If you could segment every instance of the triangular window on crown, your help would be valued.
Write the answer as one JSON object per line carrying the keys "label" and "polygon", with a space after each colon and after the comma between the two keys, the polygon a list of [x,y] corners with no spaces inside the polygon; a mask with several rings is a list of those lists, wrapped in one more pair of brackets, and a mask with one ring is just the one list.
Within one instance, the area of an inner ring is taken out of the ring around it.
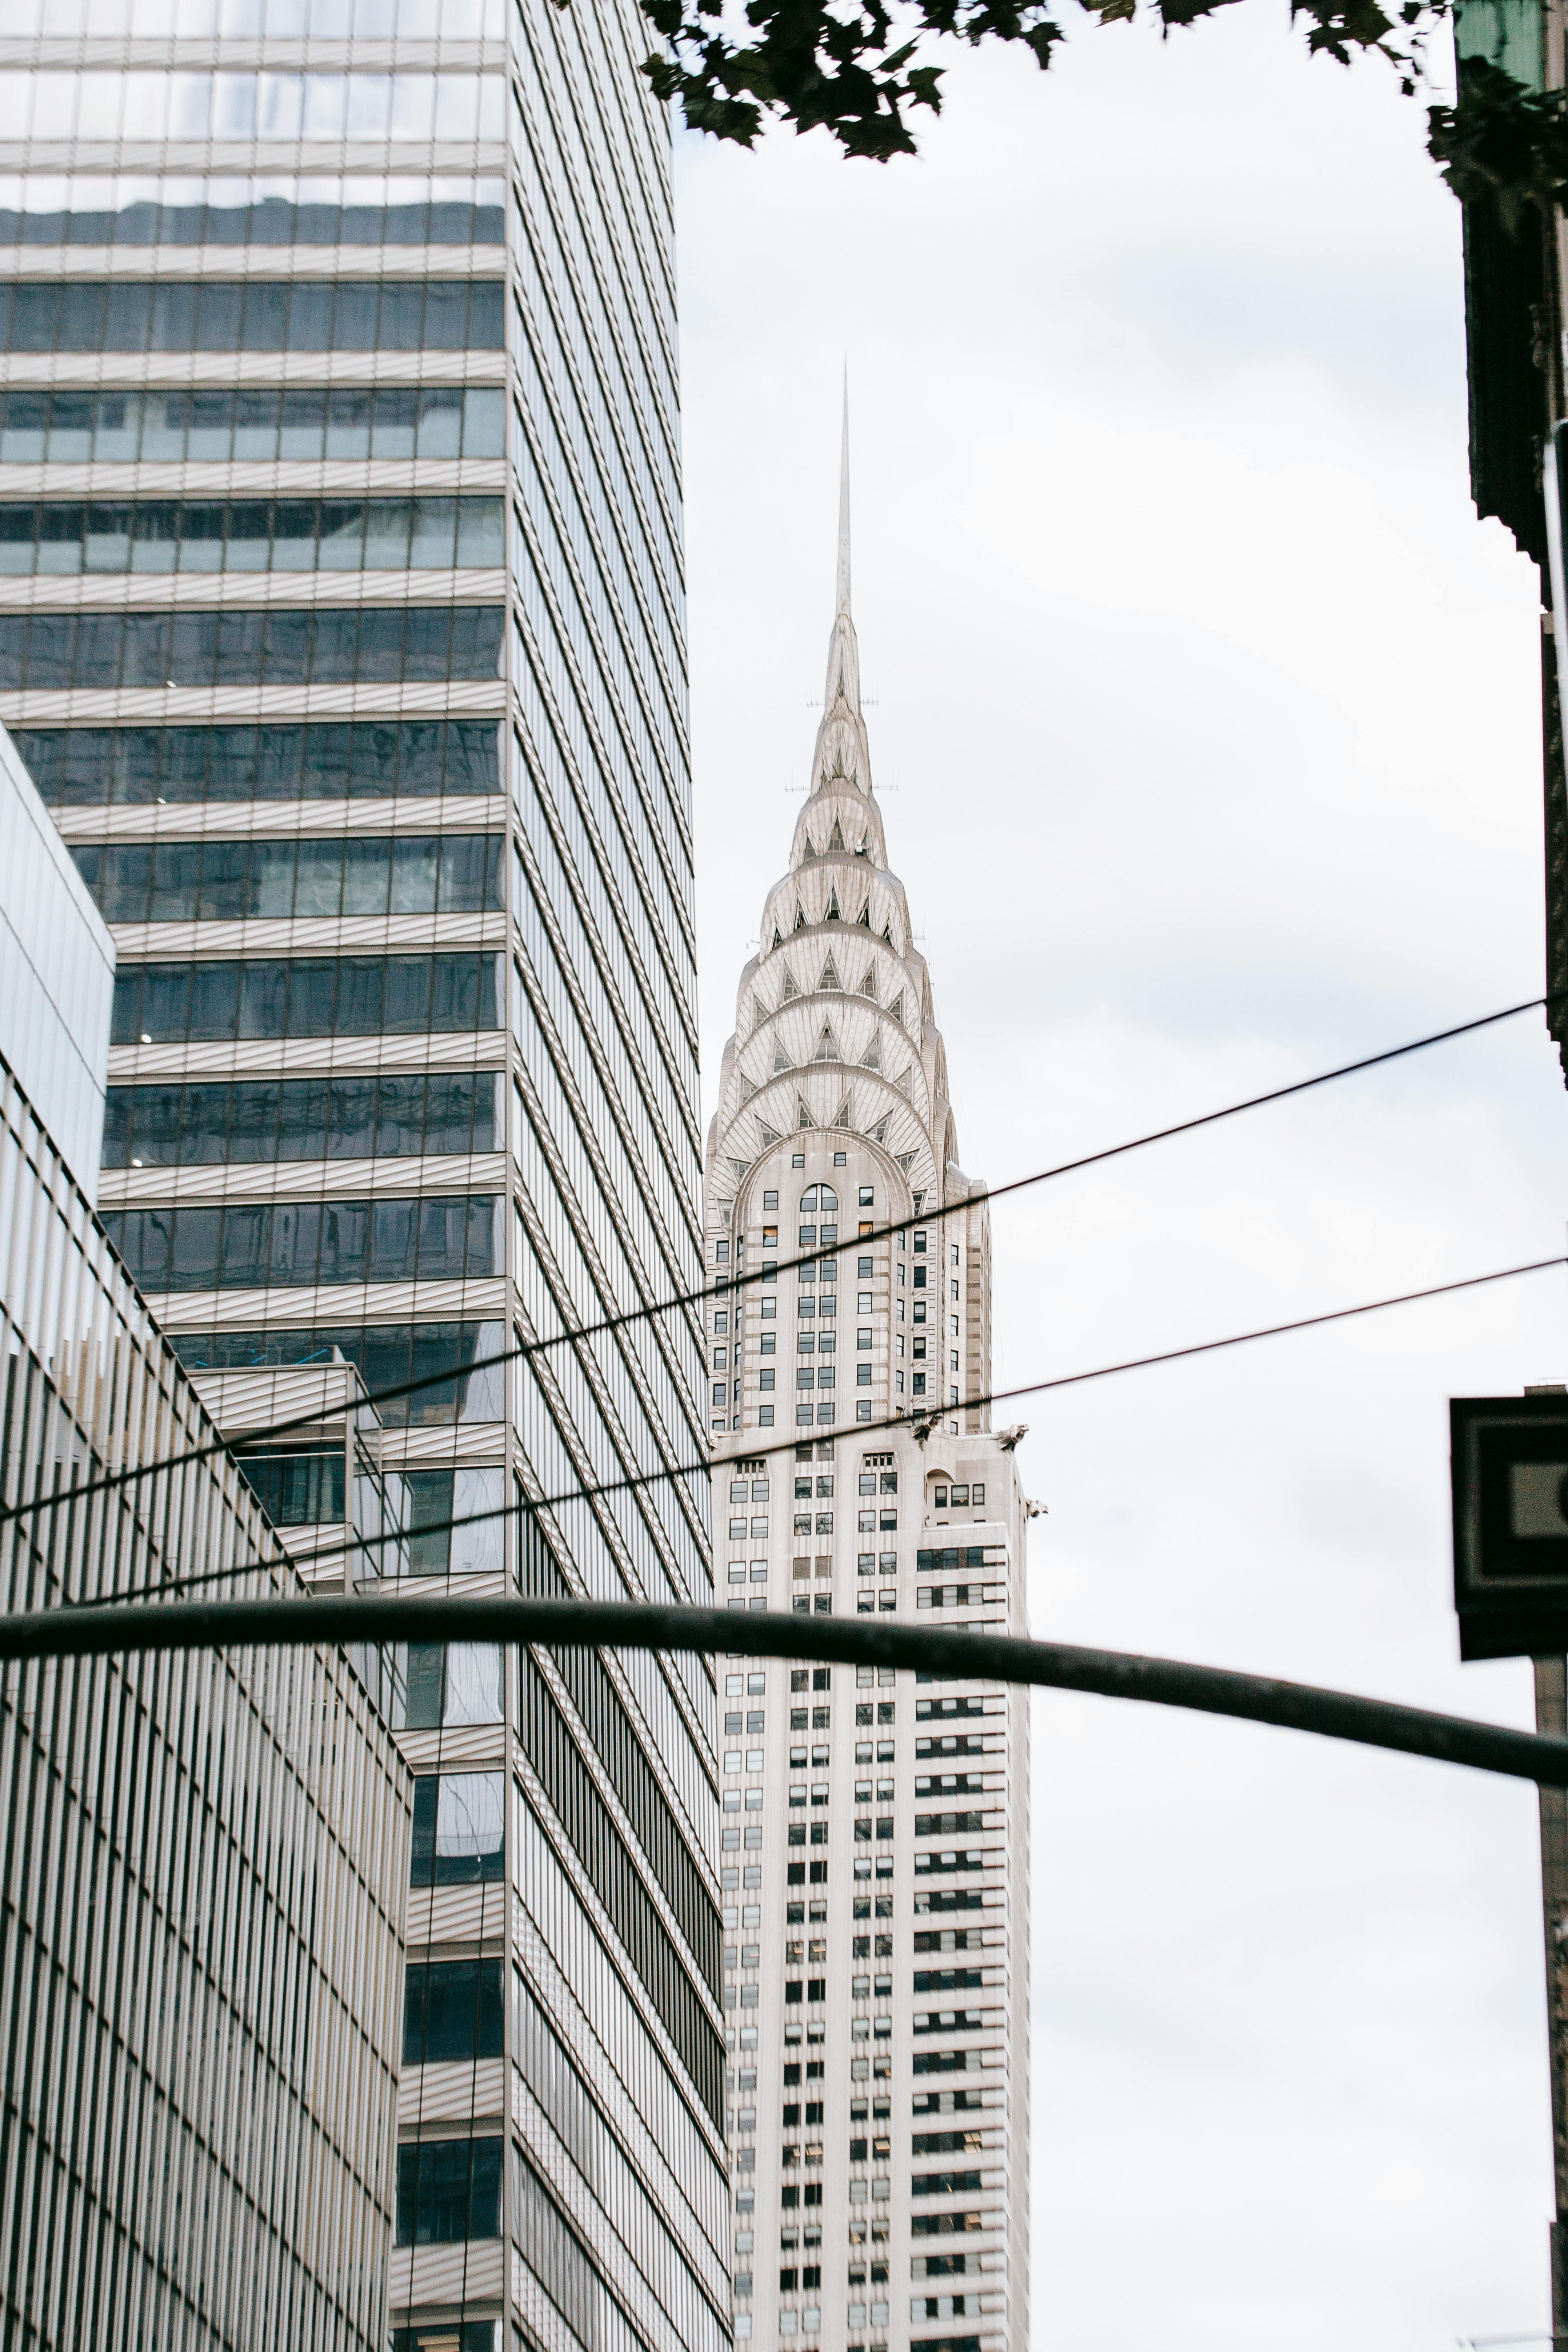
{"label": "triangular window on crown", "polygon": [[745,1073],[742,1072],[740,1076],[740,1097],[742,1104],[749,1101],[759,1089]]}
{"label": "triangular window on crown", "polygon": [[890,929],[890,921],[884,924],[882,934],[884,940],[890,946],[894,944]]}
{"label": "triangular window on crown", "polygon": [[786,968],[781,992],[781,1003],[798,997],[801,992],[791,971]]}
{"label": "triangular window on crown", "polygon": [[917,1155],[914,1151],[898,1155],[900,1164],[906,1169],[911,1166]]}
{"label": "triangular window on crown", "polygon": [[902,1025],[904,1018],[903,1006],[903,994],[901,990],[894,998],[889,1007],[891,1017]]}
{"label": "triangular window on crown", "polygon": [[840,822],[836,818],[828,845],[828,851],[846,851],[847,845],[842,832]]}
{"label": "triangular window on crown", "polygon": [[790,1070],[794,1066],[784,1050],[781,1043],[775,1040],[773,1055],[773,1068],[774,1074]]}
{"label": "triangular window on crown", "polygon": [[806,921],[802,906],[797,902],[796,916],[793,929],[797,931],[806,928]]}
{"label": "triangular window on crown", "polygon": [[907,1097],[912,1101],[911,1076],[911,1066],[908,1066],[898,1076],[895,1082]]}
{"label": "triangular window on crown", "polygon": [[830,1024],[825,1023],[812,1058],[816,1062],[837,1062],[842,1060],[842,1056]]}
{"label": "triangular window on crown", "polygon": [[804,837],[802,855],[802,863],[816,862],[819,855],[808,831]]}
{"label": "triangular window on crown", "polygon": [[815,1124],[804,1100],[798,1100],[797,1129],[812,1128]]}
{"label": "triangular window on crown", "polygon": [[865,1053],[861,1057],[860,1066],[878,1071],[881,1067],[879,1045],[879,1038],[874,1034]]}
{"label": "triangular window on crown", "polygon": [[776,923],[772,937],[771,945],[773,949],[783,945],[782,936]]}
{"label": "triangular window on crown", "polygon": [[842,985],[832,956],[830,952],[824,966],[819,983],[820,990],[841,990]]}
{"label": "triangular window on crown", "polygon": [[759,1121],[759,1131],[763,1144],[766,1147],[776,1144],[780,1139],[778,1132],[764,1123]]}
{"label": "triangular window on crown", "polygon": [[868,968],[861,983],[859,992],[874,1000],[878,998],[878,990],[875,967]]}
{"label": "triangular window on crown", "polygon": [[[888,1119],[885,1116],[878,1124],[873,1132],[873,1139],[879,1143],[885,1142],[888,1124]],[[764,1139],[772,1139],[768,1135],[768,1131],[763,1129]]]}
{"label": "triangular window on crown", "polygon": [[851,1098],[847,1095],[833,1123],[836,1128],[845,1131],[852,1129]]}
{"label": "triangular window on crown", "polygon": [[869,905],[868,898],[862,908],[857,920],[859,925],[869,929],[870,926],[869,912]]}
{"label": "triangular window on crown", "polygon": [[842,913],[836,888],[832,888],[824,919],[839,921],[843,919]]}

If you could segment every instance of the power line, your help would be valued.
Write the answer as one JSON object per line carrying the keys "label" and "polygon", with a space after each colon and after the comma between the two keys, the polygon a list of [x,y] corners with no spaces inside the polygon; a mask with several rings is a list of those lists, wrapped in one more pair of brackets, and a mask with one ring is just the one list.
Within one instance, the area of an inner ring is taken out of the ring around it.
{"label": "power line", "polygon": [[593,1601],[372,1596],[124,1605],[102,1612],[50,1609],[0,1618],[0,1661],[225,1648],[463,1641],[708,1653],[893,1667],[952,1679],[985,1679],[1143,1701],[1270,1725],[1476,1769],[1552,1787],[1568,1787],[1568,1741],[1292,1682],[1182,1662],[984,1633],[913,1626],[894,1622]]}
{"label": "power line", "polygon": [[[849,1425],[833,1433],[860,1443],[894,1430],[913,1428],[922,1443],[950,1412],[973,1411],[1290,1334],[1568,1265],[1568,1255],[1558,1255],[1213,1339],[1065,1375],[1055,1376],[966,1400],[959,1407],[944,1406]],[[541,1497],[523,1496],[515,1501],[418,1528],[352,1539],[311,1553],[309,1564],[373,1550],[409,1537],[451,1532],[563,1505],[634,1490],[711,1470],[711,1461],[658,1468]],[[156,1596],[256,1573],[257,1562],[234,1569],[206,1572],[139,1589]],[[798,1435],[746,1449],[742,1458],[751,1463],[794,1452],[806,1440]],[[58,1606],[92,1612],[117,1604],[137,1588],[122,1588]]]}
{"label": "power line", "polygon": [[[819,1247],[763,1268],[740,1270],[725,1279],[537,1340],[516,1342],[490,1355],[369,1392],[357,1400],[359,1405],[378,1405],[576,1341],[610,1335],[641,1321],[734,1294],[853,1246],[861,1248],[906,1230],[911,1223],[938,1224],[972,1205],[968,1200],[877,1226],[825,1250]],[[1453,1026],[1015,1180],[974,1196],[992,1202],[1242,1115],[1540,1009],[1568,992],[1553,992]],[[81,1501],[138,1483],[144,1478],[318,1424],[324,1415],[320,1409],[208,1442],[203,1445],[0,1508],[0,1523]]]}

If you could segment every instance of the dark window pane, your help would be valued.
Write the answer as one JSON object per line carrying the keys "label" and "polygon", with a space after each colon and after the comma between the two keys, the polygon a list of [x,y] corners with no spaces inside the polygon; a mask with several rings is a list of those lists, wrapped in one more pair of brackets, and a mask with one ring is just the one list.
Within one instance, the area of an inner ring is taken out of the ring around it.
{"label": "dark window pane", "polygon": [[[395,682],[402,677],[423,678],[446,676],[444,665],[439,672],[414,667],[405,651],[405,618],[409,640],[413,640],[426,616],[422,611],[410,612],[406,616],[399,610],[366,609],[360,617],[357,669],[346,674],[363,682]],[[445,612],[437,613],[443,633],[447,625]]]}
{"label": "dark window pane", "polygon": [[[441,295],[450,296],[451,285],[426,287],[416,284],[389,284],[383,289],[379,326],[379,348],[390,350],[418,350],[426,341],[424,331],[426,316],[437,309]],[[427,348],[460,348],[433,341]],[[427,304],[426,292],[437,299]]]}
{"label": "dark window pane", "polygon": [[476,280],[471,283],[467,346],[475,349],[501,349],[504,342],[504,288],[500,280]]}
{"label": "dark window pane", "polygon": [[[380,1088],[374,1077],[338,1080],[331,1083],[329,1109],[330,1129],[325,1148],[330,1158],[370,1158],[381,1150],[407,1152],[411,1147],[406,1143],[388,1143],[382,1139],[377,1119],[378,1091],[395,1094],[400,1087],[405,1092],[418,1081],[387,1079]],[[417,1142],[411,1149],[418,1151]]]}
{"label": "dark window pane", "polygon": [[[335,1349],[358,1369],[367,1389],[375,1393],[410,1381],[429,1381],[405,1397],[388,1399],[379,1410],[387,1426],[449,1426],[456,1423],[489,1422],[503,1417],[501,1369],[488,1362],[504,1345],[504,1327],[499,1321],[254,1329],[175,1335],[171,1341],[182,1362],[193,1369],[234,1369],[328,1361]],[[128,1258],[130,1254],[110,1217],[111,1234]],[[489,1368],[479,1372],[461,1370],[483,1360]],[[455,1367],[453,1377],[436,1379]]]}
{"label": "dark window pane", "polygon": [[19,353],[47,352],[55,349],[58,333],[62,349],[95,350],[98,346],[105,289],[100,285],[60,288],[26,284],[16,289],[12,299],[10,348]]}
{"label": "dark window pane", "polygon": [[400,836],[394,845],[390,879],[392,911],[398,912],[427,913],[436,911],[440,904],[439,881],[443,849],[439,836]]}
{"label": "dark window pane", "polygon": [[215,681],[221,684],[302,683],[303,661],[299,659],[291,669],[284,662],[281,678],[270,666],[277,647],[300,647],[302,656],[310,643],[311,614],[292,613],[268,614],[250,610],[235,609],[202,616],[213,649],[210,657]]}
{"label": "dark window pane", "polygon": [[439,1727],[443,1718],[446,1674],[446,1644],[409,1643],[406,1654],[406,1684],[405,1706],[405,1727],[409,1729]]}
{"label": "dark window pane", "polygon": [[449,1205],[444,1202],[423,1203],[399,1200],[380,1200],[372,1204],[367,1234],[369,1254],[368,1278],[373,1281],[408,1281],[422,1274],[425,1279],[441,1278],[447,1272],[444,1252],[433,1246],[428,1268],[421,1265],[419,1248],[420,1211],[423,1206],[439,1220]]}
{"label": "dark window pane", "polygon": [[242,1457],[238,1466],[276,1527],[345,1524],[346,1465],[342,1451],[311,1454]]}
{"label": "dark window pane", "polygon": [[[268,1203],[229,1207],[226,1212],[185,1209],[175,1213],[177,1264],[183,1268],[186,1263],[184,1231],[190,1221],[223,1218],[221,1257],[215,1275],[212,1265],[193,1241],[188,1259],[193,1277],[177,1285],[184,1288],[211,1288],[216,1284],[225,1287],[260,1286],[268,1281],[269,1270],[269,1242],[275,1215]],[[204,1226],[201,1251],[207,1249]],[[205,1278],[195,1278],[198,1269]]]}
{"label": "dark window pane", "polygon": [[[252,866],[262,863],[270,850],[293,845],[265,843],[209,841],[205,844],[160,844],[155,868],[155,919],[241,919],[253,911]],[[195,881],[199,859],[199,888]]]}
{"label": "dark window pane", "polygon": [[[194,1037],[227,1038],[248,1033],[238,1021],[239,981],[243,967],[237,965],[198,963],[193,969],[191,988],[190,1034]],[[144,1016],[143,1027],[150,1025]]]}
{"label": "dark window pane", "polygon": [[[444,656],[441,668],[419,674],[475,679],[497,677],[501,670],[503,609],[499,606],[461,606],[450,609],[451,646],[449,673]],[[434,621],[447,617],[439,609],[414,608],[409,620]],[[407,675],[416,675],[411,665]]]}
{"label": "dark window pane", "polygon": [[344,916],[380,916],[387,912],[389,888],[394,863],[401,860],[404,844],[374,837],[349,839],[341,845],[341,906]]}
{"label": "dark window pane", "polygon": [[387,967],[387,992],[384,1025],[390,1033],[422,1034],[433,1024],[432,978],[435,974],[438,989],[440,974],[449,966],[459,963],[467,959],[408,957],[390,961]]}
{"label": "dark window pane", "polygon": [[487,1074],[482,1079],[468,1074],[449,1076],[433,1075],[427,1081],[424,1106],[424,1150],[427,1153],[464,1153],[494,1150],[492,1109],[495,1091],[494,1079]]}
{"label": "dark window pane", "polygon": [[397,2242],[402,2246],[499,2237],[502,2142],[499,2137],[481,2138],[403,2143],[398,2148]]}
{"label": "dark window pane", "polygon": [[285,730],[262,730],[247,726],[209,730],[184,729],[166,730],[163,798],[179,801],[245,801],[256,796],[259,788],[257,772],[258,745],[268,734]]}
{"label": "dark window pane", "polygon": [[357,730],[344,725],[314,725],[308,730],[290,730],[297,750],[292,781],[297,795],[305,798],[345,798],[350,793],[353,766],[353,745]]}
{"label": "dark window pane", "polygon": [[119,1168],[129,1164],[132,1127],[133,1090],[110,1087],[106,1095],[101,1161],[103,1168]]}
{"label": "dark window pane", "polygon": [[[175,352],[195,349],[233,350],[238,345],[237,315],[234,288],[216,285],[204,288],[193,283],[168,281],[150,289],[116,287],[111,289],[111,303],[121,291],[151,294],[151,349]],[[214,325],[210,337],[206,331],[209,316]]]}
{"label": "dark window pane", "polygon": [[411,1884],[419,1885],[484,1883],[501,1877],[504,1859],[504,1776],[499,1772],[450,1772],[418,1775],[415,1781]]}
{"label": "dark window pane", "polygon": [[[312,311],[311,332],[321,332],[321,340],[303,344],[297,326],[290,336],[294,348],[369,351],[377,348],[377,320],[379,287],[374,282],[341,281],[336,289],[336,308],[329,325],[324,316],[319,331]],[[331,288],[309,289],[331,300]],[[418,293],[418,288],[395,289],[399,294]],[[295,301],[298,311],[300,289],[296,290]],[[390,347],[404,347],[394,342]]]}
{"label": "dark window pane", "polygon": [[404,2066],[450,2062],[471,2062],[502,2055],[502,1963],[497,1958],[409,1964],[405,1973]]}
{"label": "dark window pane", "polygon": [[[204,1098],[191,1104],[192,1126],[205,1125],[219,1144],[226,1137],[228,1157],[241,1163],[268,1162],[280,1154],[279,1130],[282,1098],[290,1090],[277,1080],[237,1081],[232,1087],[189,1088],[189,1095]],[[300,1157],[301,1153],[282,1151],[281,1157]]]}
{"label": "dark window pane", "polygon": [[340,967],[329,958],[278,965],[280,981],[277,1025],[266,1034],[276,1035],[317,1036],[331,1035],[339,1025]]}

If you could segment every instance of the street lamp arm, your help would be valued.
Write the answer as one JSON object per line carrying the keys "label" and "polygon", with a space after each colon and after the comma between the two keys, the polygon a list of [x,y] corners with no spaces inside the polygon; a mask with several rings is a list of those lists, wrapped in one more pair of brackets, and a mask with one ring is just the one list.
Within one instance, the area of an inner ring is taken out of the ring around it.
{"label": "street lamp arm", "polygon": [[985,1679],[1142,1701],[1275,1726],[1510,1776],[1553,1788],[1568,1788],[1568,1740],[1291,1682],[1175,1660],[868,1618],[519,1597],[406,1596],[376,1591],[360,1595],[62,1607],[0,1617],[0,1662],[199,1649],[458,1641],[701,1652],[905,1669],[952,1678]]}

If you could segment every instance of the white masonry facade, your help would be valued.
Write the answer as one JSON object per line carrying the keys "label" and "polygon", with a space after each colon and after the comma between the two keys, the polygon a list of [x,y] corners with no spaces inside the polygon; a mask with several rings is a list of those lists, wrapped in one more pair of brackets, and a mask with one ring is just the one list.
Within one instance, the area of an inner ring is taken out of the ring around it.
{"label": "white masonry facade", "polygon": [[[851,610],[847,437],[836,614],[808,797],[742,980],[706,1152],[710,1414],[715,1461],[716,1571],[731,1608],[901,1613],[922,1624],[1024,1633],[1026,1515],[1010,1433],[990,1429],[990,1244],[984,1189],[960,1172],[942,1041],[873,791]],[[843,2352],[1022,2352],[1027,2339],[1027,1713],[1024,1696],[999,1684],[731,1657],[723,1662],[721,1887],[736,2339]]]}

